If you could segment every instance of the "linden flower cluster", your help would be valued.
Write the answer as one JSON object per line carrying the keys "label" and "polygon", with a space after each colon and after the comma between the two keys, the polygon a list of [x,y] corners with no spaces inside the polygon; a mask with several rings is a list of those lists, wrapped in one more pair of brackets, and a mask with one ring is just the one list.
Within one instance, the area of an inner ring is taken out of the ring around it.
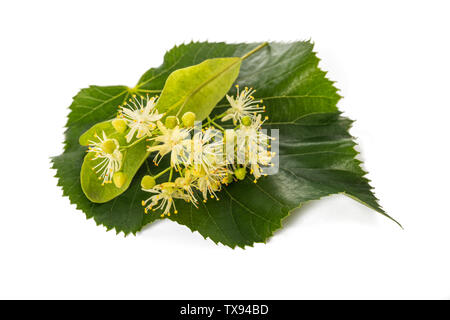
{"label": "linden flower cluster", "polygon": [[[149,198],[142,202],[145,212],[161,210],[163,217],[178,213],[175,203],[177,199],[189,202],[198,207],[199,201],[205,202],[210,198],[219,200],[218,193],[224,185],[247,178],[247,169],[255,182],[264,174],[264,168],[274,165],[270,162],[275,155],[270,149],[273,138],[264,133],[262,126],[267,117],[263,119],[261,113],[265,112],[266,107],[261,105],[263,101],[253,98],[255,90],[245,87],[242,91],[236,84],[237,92],[235,97],[226,96],[230,106],[225,112],[212,118],[208,117],[206,123],[196,122],[196,115],[192,112],[185,112],[180,121],[177,116],[160,114],[157,109],[157,97],[135,97],[120,107],[119,116],[111,123],[117,132],[125,134],[128,145],[121,147],[116,139],[108,139],[104,132],[101,138],[97,137],[98,141],[92,141],[88,152],[95,152],[94,158],[102,161],[94,168],[104,184],[113,182],[118,189],[125,183],[126,177],[121,170],[123,158],[122,150],[136,144],[144,139],[149,143],[147,151],[154,154],[153,159],[155,166],[160,165],[162,159],[168,156],[169,166],[153,176],[145,175],[141,182],[142,190],[151,194]],[[225,129],[216,122],[219,118],[223,123],[231,120],[230,129]],[[157,183],[163,177],[165,181]]]}

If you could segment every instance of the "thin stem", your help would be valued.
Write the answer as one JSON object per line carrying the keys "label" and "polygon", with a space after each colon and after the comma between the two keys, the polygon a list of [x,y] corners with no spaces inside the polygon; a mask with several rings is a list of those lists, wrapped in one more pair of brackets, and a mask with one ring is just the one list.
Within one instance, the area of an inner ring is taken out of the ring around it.
{"label": "thin stem", "polygon": [[241,59],[244,60],[250,56],[264,47],[268,45],[268,42],[265,42],[263,43],[243,56],[242,55]]}
{"label": "thin stem", "polygon": [[148,164],[148,161],[145,161],[145,162],[147,169],[148,172],[151,176],[152,174],[150,168]]}
{"label": "thin stem", "polygon": [[225,131],[225,129],[215,122],[214,121],[214,120],[209,117],[207,117],[208,121],[206,125],[206,126],[210,124],[214,125],[214,126],[223,131]]}
{"label": "thin stem", "polygon": [[122,163],[120,169],[121,170],[123,166],[123,164],[125,161],[127,154],[127,150],[124,150],[122,159]]}
{"label": "thin stem", "polygon": [[157,174],[158,175],[153,176],[154,179],[156,179],[164,174],[170,169],[172,168],[170,167],[169,167],[165,169]]}
{"label": "thin stem", "polygon": [[215,122],[213,121],[211,121],[212,124],[222,131],[225,131],[225,129],[221,126]]}
{"label": "thin stem", "polygon": [[141,89],[137,88],[136,91],[148,93],[160,93],[163,91],[161,90],[153,90]]}
{"label": "thin stem", "polygon": [[214,117],[212,120],[213,121],[223,118],[226,114],[226,112],[223,113]]}
{"label": "thin stem", "polygon": [[202,125],[202,127],[206,127],[210,125],[212,120],[211,119],[208,115],[207,120],[207,122],[206,123]]}
{"label": "thin stem", "polygon": [[170,168],[169,180],[167,181],[171,182],[173,173],[173,167],[170,167]]}
{"label": "thin stem", "polygon": [[135,145],[139,143],[148,137],[146,136],[143,137],[133,142],[132,144],[122,147],[122,149],[126,149],[130,148]]}
{"label": "thin stem", "polygon": [[223,118],[226,114],[226,112],[225,112],[221,114],[217,116],[216,116],[212,119],[211,119],[208,117],[207,116],[208,122],[204,124],[203,125],[202,127],[205,127],[212,123],[213,121]]}

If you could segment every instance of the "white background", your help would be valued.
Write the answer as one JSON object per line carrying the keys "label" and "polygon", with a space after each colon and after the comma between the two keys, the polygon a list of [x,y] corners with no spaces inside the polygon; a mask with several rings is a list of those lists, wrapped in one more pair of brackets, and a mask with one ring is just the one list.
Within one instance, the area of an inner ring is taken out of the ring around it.
{"label": "white background", "polygon": [[[357,298],[450,298],[449,126],[450,8],[447,1],[265,1],[78,1],[1,1],[0,8],[1,167],[0,180],[0,298],[113,298],[202,299]],[[285,227],[267,243],[243,250],[219,246],[182,226],[166,221],[152,225],[136,236],[124,238],[95,225],[64,198],[50,167],[49,157],[62,152],[63,131],[71,99],[79,89],[91,84],[104,85],[123,84],[133,86],[144,71],[161,64],[164,52],[176,44],[193,40],[228,41],[290,41],[312,38],[322,66],[336,82],[344,98],[339,105],[347,116],[357,120],[351,132],[358,140],[366,168],[384,208],[404,225],[405,230],[356,202],[341,195],[308,204],[285,222]]]}

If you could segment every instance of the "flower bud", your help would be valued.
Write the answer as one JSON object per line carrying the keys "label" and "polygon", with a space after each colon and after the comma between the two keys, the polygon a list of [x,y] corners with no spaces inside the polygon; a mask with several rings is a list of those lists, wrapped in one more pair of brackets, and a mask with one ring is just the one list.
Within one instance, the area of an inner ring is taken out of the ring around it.
{"label": "flower bud", "polygon": [[184,115],[182,117],[182,121],[185,127],[193,127],[196,117],[195,113],[189,111],[189,112],[184,113]]}
{"label": "flower bud", "polygon": [[127,124],[125,120],[121,119],[114,119],[111,123],[115,130],[120,133],[124,133],[125,132],[127,128]]}
{"label": "flower bud", "polygon": [[246,174],[246,168],[244,167],[240,168],[239,168],[234,171],[234,173],[237,179],[242,180],[245,178]]}
{"label": "flower bud", "polygon": [[245,126],[250,126],[252,122],[251,118],[249,116],[245,116],[241,119],[241,123]]}
{"label": "flower bud", "polygon": [[112,154],[115,150],[117,147],[116,143],[114,140],[110,139],[105,141],[101,144],[101,150],[107,154]]}
{"label": "flower bud", "polygon": [[125,183],[127,178],[127,175],[125,173],[121,172],[115,172],[113,176],[113,181],[115,185],[117,188],[121,188]]}
{"label": "flower bud", "polygon": [[178,124],[178,120],[176,116],[167,116],[165,120],[165,125],[168,129],[172,129],[176,127]]}
{"label": "flower bud", "polygon": [[152,188],[156,185],[156,181],[155,180],[152,176],[147,175],[143,177],[141,181],[141,185],[142,189],[147,190]]}

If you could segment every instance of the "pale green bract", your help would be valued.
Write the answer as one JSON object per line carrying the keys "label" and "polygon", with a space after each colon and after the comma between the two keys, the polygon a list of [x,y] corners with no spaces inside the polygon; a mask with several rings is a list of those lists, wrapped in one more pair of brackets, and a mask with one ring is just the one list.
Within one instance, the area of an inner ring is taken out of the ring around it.
{"label": "pale green bract", "polygon": [[238,76],[241,63],[241,58],[217,58],[215,59],[208,59],[197,65],[177,70],[170,74],[167,80],[158,103],[158,111],[167,113],[165,115],[176,115],[181,117],[184,112],[190,111],[196,113],[196,121],[202,121],[208,116],[216,105],[226,94]]}
{"label": "pale green bract", "polygon": [[88,155],[85,160],[86,148],[95,133],[105,132],[114,136],[125,146],[129,144],[113,128],[110,121],[117,115],[117,107],[135,95],[160,95],[157,107],[159,111],[180,117],[187,111],[193,111],[200,120],[222,113],[229,105],[223,95],[235,93],[230,88],[235,83],[257,89],[256,98],[264,100],[269,118],[265,123],[266,128],[279,129],[279,147],[280,166],[277,174],[261,178],[255,185],[250,178],[231,184],[220,192],[220,201],[208,201],[197,208],[183,201],[177,201],[178,214],[168,217],[214,241],[232,247],[252,246],[256,242],[265,242],[281,225],[281,221],[294,209],[309,201],[336,193],[346,194],[390,218],[379,205],[356,157],[355,144],[349,132],[351,121],[341,116],[336,106],[340,97],[332,83],[318,67],[318,60],[310,42],[272,43],[249,56],[244,56],[260,44],[232,44],[203,42],[177,46],[167,53],[161,66],[147,71],[133,89],[123,86],[93,86],[81,90],[75,97],[70,109],[64,153],[52,159],[63,194],[90,218],[94,218],[96,223],[126,234],[139,232],[142,227],[161,218],[158,213],[145,214],[140,202],[148,196],[141,190],[140,181],[144,175],[153,175],[159,171],[148,158],[144,140],[128,148],[122,164],[127,178],[121,189],[109,184],[100,188]]}
{"label": "pale green bract", "polygon": [[[124,159],[121,170],[126,176],[125,182],[121,188],[117,188],[114,184],[108,184],[102,185],[99,180],[97,175],[93,169],[98,163],[98,161],[92,161],[93,154],[87,154],[83,162],[81,169],[81,186],[87,198],[91,201],[97,203],[103,203],[111,200],[127,190],[134,176],[148,156],[147,149],[147,145],[145,141],[141,141],[124,152]],[[95,125],[83,134],[80,138],[80,144],[84,146],[88,146],[90,141],[95,140],[95,135],[104,133],[110,138],[117,139],[121,145],[127,145],[124,135],[116,132],[109,120]]]}

